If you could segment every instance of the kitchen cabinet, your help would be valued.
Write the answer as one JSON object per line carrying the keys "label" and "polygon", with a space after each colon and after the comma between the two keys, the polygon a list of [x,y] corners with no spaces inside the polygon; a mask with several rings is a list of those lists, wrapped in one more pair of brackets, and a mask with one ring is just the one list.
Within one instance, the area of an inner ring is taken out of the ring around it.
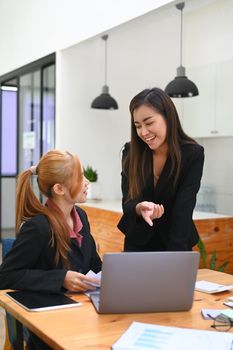
{"label": "kitchen cabinet", "polygon": [[224,136],[233,136],[233,112],[232,103],[233,91],[232,87],[233,77],[233,61],[229,61],[224,63],[218,63],[216,66],[216,131],[218,132],[219,136],[223,135]]}
{"label": "kitchen cabinet", "polygon": [[233,122],[232,95],[232,91],[231,87],[233,79],[233,61],[220,62],[188,69],[188,77],[195,82],[199,90],[199,95],[195,97],[182,100],[182,114],[181,118],[183,127],[186,133],[195,138],[210,137],[216,137],[233,136]]}

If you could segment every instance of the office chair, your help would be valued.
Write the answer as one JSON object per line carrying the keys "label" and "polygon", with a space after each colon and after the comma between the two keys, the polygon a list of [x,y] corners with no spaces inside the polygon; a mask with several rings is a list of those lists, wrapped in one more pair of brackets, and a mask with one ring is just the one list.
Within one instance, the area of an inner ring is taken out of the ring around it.
{"label": "office chair", "polygon": [[[4,345],[3,350],[13,350],[13,344],[14,334],[16,334],[15,323],[13,322],[13,318],[11,315],[6,312],[5,321],[5,330],[6,328],[5,337],[5,341]],[[12,247],[15,240],[15,238],[3,238],[2,241],[2,258],[10,251]],[[26,329],[24,327],[24,339],[27,339],[28,337],[28,333]]]}
{"label": "office chair", "polygon": [[2,238],[2,258],[5,257],[5,256],[11,249],[15,240],[15,238]]}

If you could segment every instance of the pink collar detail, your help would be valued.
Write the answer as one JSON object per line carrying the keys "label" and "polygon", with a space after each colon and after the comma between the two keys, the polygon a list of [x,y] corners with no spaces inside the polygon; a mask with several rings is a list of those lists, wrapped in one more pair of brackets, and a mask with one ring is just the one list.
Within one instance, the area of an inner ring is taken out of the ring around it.
{"label": "pink collar detail", "polygon": [[[82,222],[75,207],[75,205],[72,209],[71,214],[73,221],[73,230],[71,230],[69,231],[69,235],[71,238],[75,238],[77,240],[79,247],[81,247],[82,241],[83,236],[80,233],[81,230],[83,226]],[[49,208],[53,208],[54,209],[58,212],[62,214],[64,216],[63,212],[62,211],[56,204],[53,200],[49,198],[46,202],[46,204]]]}

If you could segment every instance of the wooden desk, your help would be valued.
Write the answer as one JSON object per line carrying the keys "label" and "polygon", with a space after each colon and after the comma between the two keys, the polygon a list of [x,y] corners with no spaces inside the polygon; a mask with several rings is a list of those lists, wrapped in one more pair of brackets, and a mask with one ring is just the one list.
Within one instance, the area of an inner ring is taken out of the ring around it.
{"label": "wooden desk", "polygon": [[[70,349],[68,350],[83,349],[110,349],[112,344],[117,340],[133,321],[157,324],[161,325],[183,327],[187,328],[213,330],[210,327],[212,321],[202,319],[200,312],[202,308],[225,308],[222,303],[227,297],[233,294],[232,292],[225,292],[214,295],[210,295],[203,293],[195,292],[193,306],[190,311],[182,312],[175,312],[135,314],[117,314],[101,315],[97,314],[92,304],[85,295],[77,295],[73,297],[82,302],[83,306],[76,308],[49,311],[45,312],[28,312],[16,304],[5,295],[5,291],[0,291],[0,305],[11,314],[20,322],[27,327],[46,342],[54,349]],[[198,271],[198,281],[203,279],[224,284],[233,284],[233,276],[227,274],[204,269]]]}

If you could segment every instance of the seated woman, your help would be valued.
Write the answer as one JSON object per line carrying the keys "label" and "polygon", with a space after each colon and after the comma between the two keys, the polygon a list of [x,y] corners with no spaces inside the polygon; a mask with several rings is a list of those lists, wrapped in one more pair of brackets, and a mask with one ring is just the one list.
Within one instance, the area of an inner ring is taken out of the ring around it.
{"label": "seated woman", "polygon": [[[33,166],[19,174],[16,197],[16,239],[12,249],[5,257],[0,268],[0,289],[10,289],[37,291],[43,292],[84,291],[92,288],[89,283],[99,283],[95,279],[84,276],[90,269],[97,273],[101,270],[101,260],[96,250],[96,246],[90,231],[89,223],[85,212],[74,204],[86,201],[88,181],[84,176],[82,167],[77,155],[57,150],[51,150],[42,157],[37,166]],[[31,178],[34,174],[37,178],[40,193],[48,198],[44,206],[34,194],[31,184]],[[36,337],[31,337],[29,344],[29,349],[50,349]]]}

